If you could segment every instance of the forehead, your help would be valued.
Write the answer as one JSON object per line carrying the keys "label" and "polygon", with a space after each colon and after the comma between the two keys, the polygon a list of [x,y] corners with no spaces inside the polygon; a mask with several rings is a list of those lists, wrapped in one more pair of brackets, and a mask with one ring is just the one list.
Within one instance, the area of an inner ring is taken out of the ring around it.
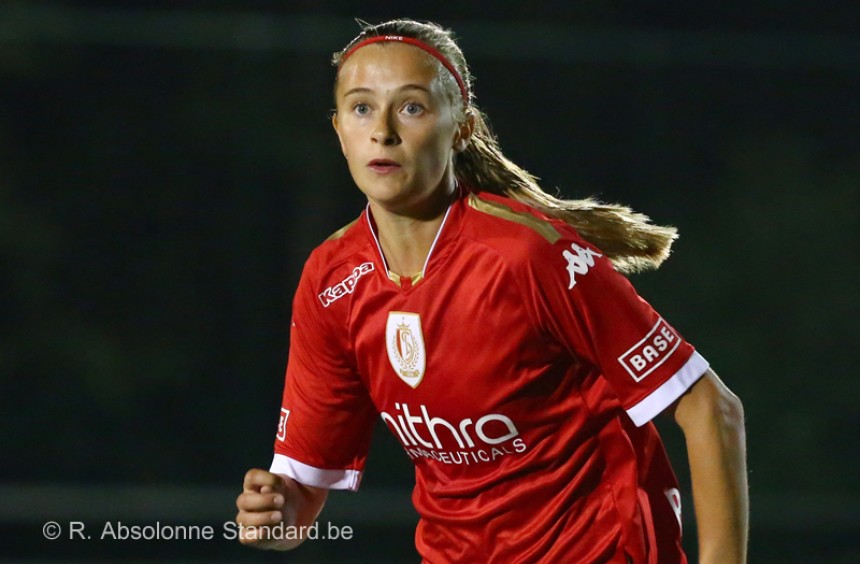
{"label": "forehead", "polygon": [[407,44],[392,42],[382,42],[364,46],[353,53],[341,67],[338,74],[338,90],[360,87],[375,89],[375,85],[381,88],[403,84],[415,84],[424,85],[430,88],[438,81],[439,75],[438,66],[434,58],[419,48]]}

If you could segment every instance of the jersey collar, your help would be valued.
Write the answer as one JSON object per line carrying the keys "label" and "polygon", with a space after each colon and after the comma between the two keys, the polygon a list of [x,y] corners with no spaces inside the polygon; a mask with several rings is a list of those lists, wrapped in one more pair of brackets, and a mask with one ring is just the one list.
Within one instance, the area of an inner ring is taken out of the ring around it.
{"label": "jersey collar", "polygon": [[456,198],[448,207],[429,251],[421,272],[409,278],[402,277],[390,270],[380,244],[377,232],[377,228],[369,204],[365,207],[365,221],[386,275],[401,288],[406,289],[417,284],[423,280],[429,271],[434,269],[436,265],[441,262],[448,253],[450,245],[459,233],[459,218],[462,206],[468,191],[458,183],[458,193]]}

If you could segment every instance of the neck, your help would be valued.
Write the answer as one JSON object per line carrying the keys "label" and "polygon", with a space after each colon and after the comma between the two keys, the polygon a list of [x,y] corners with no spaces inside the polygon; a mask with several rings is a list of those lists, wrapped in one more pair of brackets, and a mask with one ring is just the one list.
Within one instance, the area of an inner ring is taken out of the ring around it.
{"label": "neck", "polygon": [[456,189],[453,185],[451,189],[438,190],[421,215],[402,215],[388,210],[372,201],[369,204],[377,229],[378,239],[390,271],[400,276],[409,278],[421,274],[448,208],[456,196]]}

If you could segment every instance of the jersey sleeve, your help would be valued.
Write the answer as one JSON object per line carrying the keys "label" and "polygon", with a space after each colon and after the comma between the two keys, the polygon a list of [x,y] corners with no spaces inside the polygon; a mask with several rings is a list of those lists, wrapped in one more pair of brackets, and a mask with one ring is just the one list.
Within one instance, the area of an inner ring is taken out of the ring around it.
{"label": "jersey sleeve", "polygon": [[606,379],[636,426],[644,425],[676,400],[705,373],[709,364],[690,344],[637,293],[629,281],[614,269],[609,259],[571,230],[566,230],[561,238],[532,257],[529,283],[534,293],[531,298],[538,316],[541,330],[568,349],[578,360],[595,366]]}
{"label": "jersey sleeve", "polygon": [[312,282],[313,268],[310,259],[305,268],[293,302],[289,355],[271,472],[285,474],[306,485],[335,489],[357,490],[362,476],[376,415],[376,410],[355,368],[349,359],[346,331],[336,331],[318,299]]}

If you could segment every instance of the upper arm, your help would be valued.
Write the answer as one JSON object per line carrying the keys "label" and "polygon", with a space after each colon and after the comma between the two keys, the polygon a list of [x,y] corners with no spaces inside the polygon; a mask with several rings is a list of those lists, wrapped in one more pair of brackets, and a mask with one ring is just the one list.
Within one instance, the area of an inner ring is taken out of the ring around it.
{"label": "upper arm", "polygon": [[319,301],[317,288],[321,285],[306,275],[313,268],[307,266],[293,303],[289,356],[281,408],[281,418],[275,443],[275,455],[271,469],[275,472],[286,474],[306,485],[334,489],[358,489],[373,431],[376,415],[375,407],[349,353],[349,345],[345,331],[336,331],[332,327],[341,321],[343,300],[328,308]]}
{"label": "upper arm", "polygon": [[709,422],[739,423],[743,421],[743,407],[739,398],[724,384],[713,370],[708,368],[704,375],[679,398],[674,403],[668,410],[674,417],[679,426],[684,430],[685,434],[695,430],[697,426]]}
{"label": "upper arm", "polygon": [[639,295],[628,280],[614,269],[609,259],[574,233],[565,233],[564,237],[551,246],[545,246],[529,261],[531,278],[525,286],[534,288],[534,309],[539,328],[553,340],[564,345],[578,361],[596,367],[635,424],[640,427],[662,412],[699,379],[708,367],[707,361],[665,320]]}

